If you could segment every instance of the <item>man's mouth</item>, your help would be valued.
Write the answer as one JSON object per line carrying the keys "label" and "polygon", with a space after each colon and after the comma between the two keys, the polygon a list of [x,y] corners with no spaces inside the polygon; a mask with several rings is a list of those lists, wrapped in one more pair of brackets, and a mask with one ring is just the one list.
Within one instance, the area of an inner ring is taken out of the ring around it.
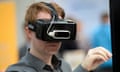
{"label": "man's mouth", "polygon": [[49,44],[49,46],[56,47],[58,45],[54,44]]}
{"label": "man's mouth", "polygon": [[59,43],[61,41],[45,41],[48,43]]}

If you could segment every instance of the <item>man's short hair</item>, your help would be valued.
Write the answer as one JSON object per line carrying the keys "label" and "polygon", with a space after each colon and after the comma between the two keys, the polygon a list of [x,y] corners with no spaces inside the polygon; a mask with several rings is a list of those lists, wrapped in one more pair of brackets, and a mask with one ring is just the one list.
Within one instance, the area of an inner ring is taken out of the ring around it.
{"label": "man's short hair", "polygon": [[[47,7],[43,2],[36,2],[38,3],[33,3],[32,6],[31,4],[27,10],[25,17],[25,22],[24,27],[28,26],[28,22],[34,22],[36,20],[37,14],[41,11],[46,12],[50,14],[51,14],[51,10],[50,12],[48,5]],[[65,16],[65,12],[64,11],[58,4],[54,3],[50,3],[55,9],[58,14],[59,17],[60,15],[63,19]]]}

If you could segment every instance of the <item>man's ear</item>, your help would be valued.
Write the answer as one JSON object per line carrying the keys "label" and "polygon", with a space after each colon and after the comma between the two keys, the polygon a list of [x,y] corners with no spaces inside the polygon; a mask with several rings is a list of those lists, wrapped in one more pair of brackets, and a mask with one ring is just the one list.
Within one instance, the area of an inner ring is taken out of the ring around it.
{"label": "man's ear", "polygon": [[26,27],[24,28],[25,32],[25,35],[27,40],[30,41],[30,40],[32,36],[32,31],[28,29],[30,28]]}

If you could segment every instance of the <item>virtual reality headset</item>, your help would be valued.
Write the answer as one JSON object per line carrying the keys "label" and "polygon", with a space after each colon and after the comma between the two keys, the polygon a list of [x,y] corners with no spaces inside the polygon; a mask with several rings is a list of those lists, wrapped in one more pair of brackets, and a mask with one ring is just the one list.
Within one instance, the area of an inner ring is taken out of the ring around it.
{"label": "virtual reality headset", "polygon": [[39,19],[34,22],[29,22],[28,24],[28,28],[36,33],[36,37],[41,40],[46,41],[55,41],[70,40],[75,40],[76,36],[76,23],[70,20],[60,19],[59,20],[58,15],[54,7],[49,3],[47,3],[43,2],[43,5],[44,3],[47,7],[48,5],[48,7],[51,12],[51,18],[50,20],[40,19]]}
{"label": "virtual reality headset", "polygon": [[28,28],[36,33],[36,37],[41,40],[46,41],[55,41],[70,40],[75,40],[76,36],[76,23],[75,23],[72,21],[68,20],[60,19],[56,21],[47,20],[39,19],[37,20],[33,23],[29,23],[28,26]]}

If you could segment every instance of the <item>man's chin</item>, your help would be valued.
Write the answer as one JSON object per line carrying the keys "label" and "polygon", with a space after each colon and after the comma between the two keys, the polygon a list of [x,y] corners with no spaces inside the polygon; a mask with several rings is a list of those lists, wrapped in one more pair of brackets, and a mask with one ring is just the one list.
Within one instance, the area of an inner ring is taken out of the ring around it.
{"label": "man's chin", "polygon": [[51,55],[53,55],[57,54],[58,51],[53,51],[48,53]]}
{"label": "man's chin", "polygon": [[51,55],[53,55],[58,53],[59,49],[58,47],[52,47],[50,48],[49,46],[48,53]]}

